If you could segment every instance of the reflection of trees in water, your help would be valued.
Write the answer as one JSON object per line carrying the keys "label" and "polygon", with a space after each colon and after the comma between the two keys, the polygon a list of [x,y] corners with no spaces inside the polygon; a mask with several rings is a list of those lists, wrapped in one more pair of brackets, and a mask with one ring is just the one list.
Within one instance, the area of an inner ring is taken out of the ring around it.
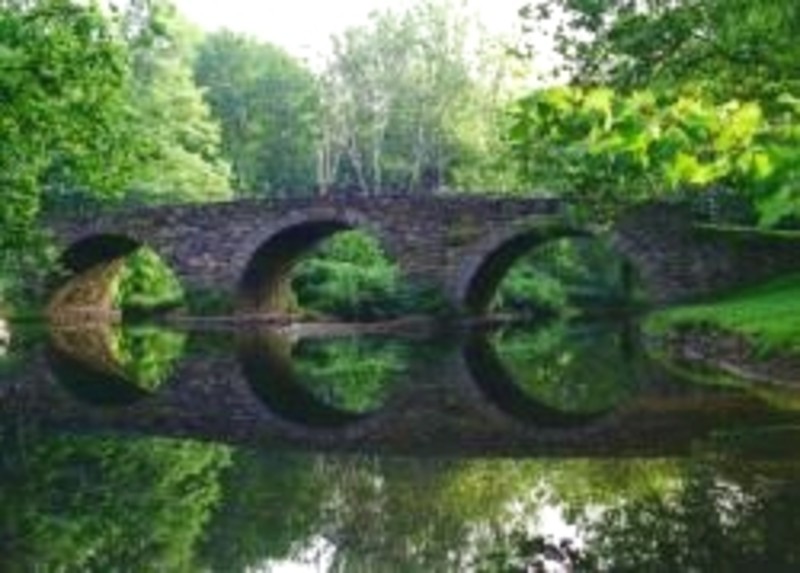
{"label": "reflection of trees in water", "polygon": [[335,548],[333,571],[422,571],[457,570],[466,563],[470,547],[488,537],[513,514],[508,502],[527,498],[527,493],[537,481],[536,465],[506,461],[421,460],[336,457],[261,456],[254,453],[240,452],[224,478],[226,497],[210,525],[205,552],[210,563],[229,564],[228,571],[242,571],[270,559],[278,560],[300,555],[322,537]]}
{"label": "reflection of trees in water", "polygon": [[491,342],[513,381],[525,394],[539,402],[563,412],[589,413],[605,411],[617,405],[631,393],[636,380],[632,373],[625,335],[617,330],[589,325],[575,326],[565,323],[557,322],[535,330],[513,328],[497,332],[491,338]]}
{"label": "reflection of trees in water", "polygon": [[153,391],[168,378],[174,365],[182,355],[186,336],[185,334],[160,328],[148,327],[118,329],[118,334],[113,341],[115,345],[115,353],[124,371],[132,381],[141,387]]}
{"label": "reflection of trees in water", "polygon": [[728,471],[721,472],[713,464],[704,463],[685,467],[681,488],[667,495],[651,495],[637,500],[627,500],[606,511],[590,531],[592,550],[615,571],[797,571],[800,564],[800,548],[796,545],[800,531],[800,465],[794,463],[783,467],[790,472],[777,479],[748,465],[741,465],[732,473]]}
{"label": "reflection of trees in water", "polygon": [[86,328],[56,329],[50,331],[51,363],[59,380],[77,396],[92,403],[105,404],[127,404],[142,398],[155,391],[168,377],[183,352],[186,334],[155,327],[126,327],[104,323],[99,323]]}
{"label": "reflection of trees in water", "polygon": [[285,454],[264,454],[252,451],[239,450],[234,452],[232,464],[220,478],[222,497],[206,528],[203,542],[199,549],[201,560],[211,571],[240,572],[251,570],[269,559],[282,559],[293,555],[314,535],[319,520],[320,508],[329,490],[315,469],[317,463],[312,456]]}
{"label": "reflection of trees in water", "polygon": [[588,528],[593,508],[614,506],[624,502],[672,494],[682,481],[682,467],[678,462],[625,460],[591,461],[435,460],[270,456],[239,452],[224,479],[225,498],[211,524],[204,551],[207,564],[231,564],[227,571],[242,571],[269,560],[286,559],[303,554],[323,537],[334,549],[334,571],[464,571],[471,563],[500,563],[502,556],[513,557],[513,541],[530,538],[515,533],[546,525],[535,520],[544,507],[561,506],[568,521]]}
{"label": "reflection of trees in water", "polygon": [[278,333],[271,331],[261,331],[253,335],[242,337],[240,341],[240,360],[244,374],[254,392],[271,412],[284,419],[312,428],[345,426],[366,418],[384,405],[396,384],[402,382],[402,374],[406,371],[407,342],[385,338],[372,339],[349,337],[303,339],[295,343]]}
{"label": "reflection of trees in water", "polygon": [[120,440],[104,438],[31,436],[21,439],[18,434],[0,433],[0,524],[0,569],[9,573],[35,571],[95,572],[120,571],[196,571],[195,549],[211,510],[219,498],[218,473],[228,462],[228,450],[219,446],[159,439]]}
{"label": "reflection of trees in water", "polygon": [[[800,464],[793,460],[778,462],[754,462],[716,452],[703,457],[658,464],[651,479],[622,483],[607,482],[607,486],[583,492],[576,497],[568,482],[550,481],[550,503],[562,503],[570,521],[577,525],[584,548],[581,566],[576,571],[652,572],[701,571],[797,571],[800,555],[796,541],[800,532]],[[498,538],[493,547],[478,557],[479,571],[509,572],[521,570],[519,564],[529,563],[541,555],[541,534],[517,528]]]}
{"label": "reflection of trees in water", "polygon": [[160,439],[54,438],[6,433],[0,437],[0,523],[0,567],[4,571],[219,571],[244,573],[271,561],[304,555],[322,539],[333,548],[334,571],[461,571],[474,564],[479,571],[516,571],[537,549],[537,535],[547,532],[547,524],[536,518],[544,507],[558,507],[586,543],[586,571],[734,571],[750,566],[767,571],[796,571],[800,521],[800,465],[793,461],[748,463],[716,453],[694,461],[582,460],[427,460],[281,455],[226,448]]}
{"label": "reflection of trees in water", "polygon": [[378,409],[384,403],[397,379],[405,370],[406,350],[401,343],[383,339],[354,338],[302,340],[294,348],[292,354],[298,381],[317,397],[332,406],[352,413],[364,413]]}

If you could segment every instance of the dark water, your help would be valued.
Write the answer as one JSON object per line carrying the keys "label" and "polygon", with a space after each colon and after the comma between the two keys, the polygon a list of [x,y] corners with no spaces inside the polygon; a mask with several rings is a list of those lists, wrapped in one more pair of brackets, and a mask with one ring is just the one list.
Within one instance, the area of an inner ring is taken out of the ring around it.
{"label": "dark water", "polygon": [[645,356],[635,325],[624,323],[555,323],[538,326],[361,334],[330,326],[323,331],[188,330],[146,326],[44,329],[16,326],[9,349],[0,350],[0,571],[232,571],[523,571],[538,559],[553,570],[598,571],[798,571],[800,561],[800,390],[715,383],[706,377],[685,377]]}

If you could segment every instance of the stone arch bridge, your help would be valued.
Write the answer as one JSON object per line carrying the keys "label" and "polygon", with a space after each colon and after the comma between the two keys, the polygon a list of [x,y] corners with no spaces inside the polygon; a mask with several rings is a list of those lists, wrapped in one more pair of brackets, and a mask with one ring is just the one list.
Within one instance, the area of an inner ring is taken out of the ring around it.
{"label": "stone arch bridge", "polygon": [[[87,216],[67,217],[51,221],[49,226],[63,254],[62,261],[68,274],[54,285],[50,308],[111,310],[111,282],[126,256],[144,244],[154,250],[176,274],[188,294],[212,291],[232,300],[239,312],[257,314],[280,311],[292,266],[320,241],[342,230],[361,229],[373,235],[411,283],[437,289],[457,313],[478,314],[486,310],[496,287],[514,260],[538,244],[562,237],[595,235],[592,230],[571,225],[564,203],[556,199],[458,195],[367,197],[337,196],[282,200],[250,200],[192,205],[162,206]],[[695,227],[680,206],[649,205],[628,213],[612,230],[601,234],[636,270],[654,302],[682,300],[800,268],[798,241],[771,241],[760,236]]]}

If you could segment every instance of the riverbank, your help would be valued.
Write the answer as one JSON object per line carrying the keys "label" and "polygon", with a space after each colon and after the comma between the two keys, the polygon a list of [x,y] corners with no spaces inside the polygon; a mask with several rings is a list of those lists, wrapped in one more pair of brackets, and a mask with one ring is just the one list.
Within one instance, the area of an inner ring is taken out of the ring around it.
{"label": "riverbank", "polygon": [[795,274],[752,288],[733,293],[717,301],[662,310],[651,315],[645,322],[645,331],[651,351],[667,360],[696,366],[745,381],[800,384],[800,274]]}

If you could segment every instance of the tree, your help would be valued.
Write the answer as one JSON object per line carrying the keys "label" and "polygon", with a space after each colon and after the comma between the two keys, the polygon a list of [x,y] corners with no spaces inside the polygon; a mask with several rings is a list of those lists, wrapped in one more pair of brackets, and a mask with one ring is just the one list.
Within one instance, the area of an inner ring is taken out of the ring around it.
{"label": "tree", "polygon": [[323,187],[335,184],[354,186],[363,193],[376,194],[388,189],[403,190],[430,190],[451,182],[462,151],[462,138],[482,135],[478,129],[463,129],[463,122],[475,119],[462,115],[463,109],[477,110],[474,97],[479,85],[477,73],[486,53],[485,40],[472,20],[456,11],[450,2],[422,2],[404,13],[389,11],[373,13],[368,25],[349,29],[334,41],[334,55],[322,78],[324,116],[322,125],[321,176]]}
{"label": "tree", "polygon": [[118,194],[135,168],[142,141],[125,133],[132,117],[126,90],[129,77],[126,46],[112,24],[97,6],[80,4],[65,0],[42,0],[29,3],[6,1],[0,3],[0,169],[0,252],[6,254],[13,248],[28,246],[35,233],[31,232],[47,192],[58,187],[77,186],[89,188],[97,195]]}
{"label": "tree", "polygon": [[800,6],[792,0],[612,0],[604,2],[580,0],[535,0],[520,12],[532,34],[550,34],[555,38],[557,50],[564,59],[565,71],[572,76],[573,82],[584,85],[604,84],[624,89],[699,84],[722,99],[771,100],[784,91],[796,92],[799,86],[796,70],[800,49],[794,40],[800,30]]}
{"label": "tree", "polygon": [[769,120],[759,103],[733,100],[718,105],[702,92],[658,91],[644,90],[626,94],[607,88],[584,89],[576,87],[559,87],[536,92],[518,102],[514,110],[514,123],[510,131],[514,154],[523,179],[544,186],[575,202],[591,220],[609,221],[620,209],[633,203],[671,196],[677,198],[699,194],[711,188],[728,187],[759,206],[762,223],[770,225],[800,214],[800,172],[798,168],[799,100],[787,94],[773,104],[783,110],[782,116]]}
{"label": "tree", "polygon": [[222,158],[220,129],[193,77],[192,62],[196,33],[178,14],[170,4],[158,1],[151,5],[150,22],[147,28],[141,29],[136,21],[129,21],[127,29],[130,39],[133,76],[131,97],[136,117],[135,127],[150,144],[148,155],[140,164],[128,189],[128,195],[140,201],[152,202],[203,201],[224,199],[230,196],[229,167]]}
{"label": "tree", "polygon": [[205,98],[222,127],[223,152],[232,165],[237,189],[247,193],[271,193],[312,189],[316,179],[315,125],[318,102],[314,76],[302,64],[278,47],[229,32],[223,31],[209,36],[201,43],[194,66],[197,82],[205,89]]}
{"label": "tree", "polygon": [[227,196],[227,168],[218,157],[218,132],[192,80],[179,23],[167,4],[134,2],[128,12],[70,0],[42,0],[33,2],[0,2],[0,148],[0,191],[3,195],[0,210],[0,268],[4,274],[32,277],[32,272],[50,268],[39,260],[47,248],[35,222],[40,213],[95,206],[134,197],[140,200],[195,200]]}
{"label": "tree", "polygon": [[770,225],[795,219],[800,212],[800,190],[797,165],[798,110],[795,33],[800,24],[798,4],[787,0],[742,1],[700,0],[630,2],[621,0],[598,2],[571,0],[540,0],[523,9],[522,16],[533,33],[542,33],[555,26],[555,39],[573,86],[536,92],[518,102],[510,134],[515,146],[515,156],[527,181],[548,186],[588,203],[599,219],[608,219],[619,206],[669,195],[698,195],[698,191],[727,189],[758,206],[763,224]]}

